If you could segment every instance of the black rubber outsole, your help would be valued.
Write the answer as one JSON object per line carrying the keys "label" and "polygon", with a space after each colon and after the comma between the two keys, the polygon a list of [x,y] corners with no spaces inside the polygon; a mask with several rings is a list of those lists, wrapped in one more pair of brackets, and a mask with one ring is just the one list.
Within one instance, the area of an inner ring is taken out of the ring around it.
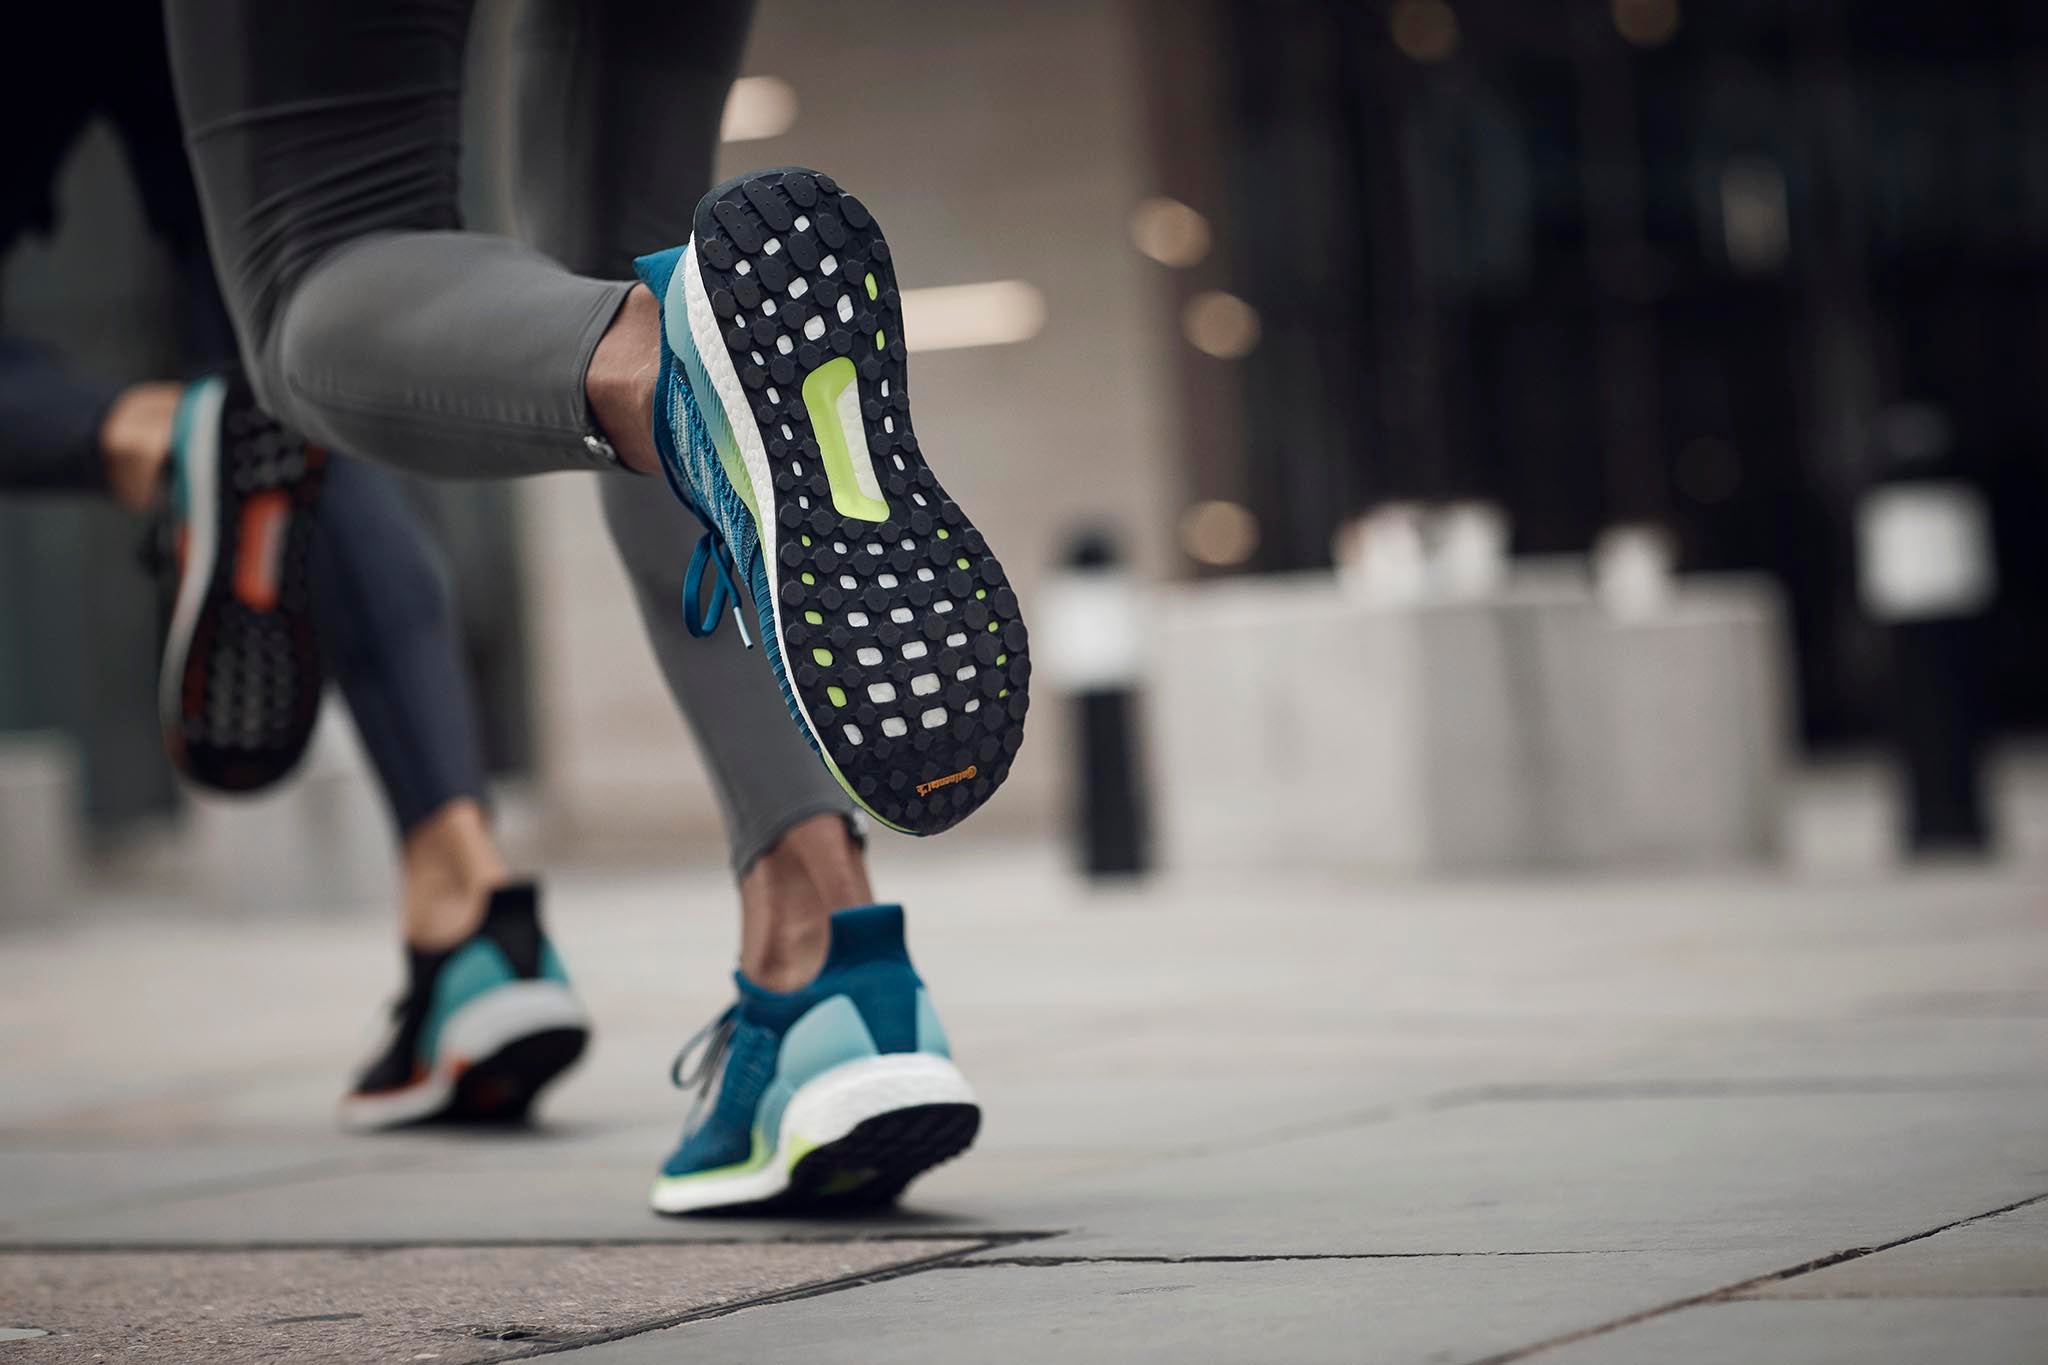
{"label": "black rubber outsole", "polygon": [[[742,176],[713,190],[699,205],[694,223],[695,257],[727,351],[745,391],[776,481],[761,510],[776,521],[777,554],[767,569],[781,616],[779,647],[797,699],[846,787],[881,820],[908,833],[933,834],[950,827],[984,803],[1004,780],[1022,740],[1031,671],[1027,636],[1014,591],[983,536],[945,494],[924,458],[910,420],[900,296],[887,242],[868,210],[827,176],[797,167]],[[802,390],[807,376],[840,356],[853,363],[866,446],[851,457],[872,460],[889,514],[880,522],[839,514]]]}
{"label": "black rubber outsole", "polygon": [[[164,664],[179,669],[179,713],[165,745],[175,765],[194,783],[226,793],[248,792],[269,786],[287,775],[304,755],[318,717],[325,674],[312,599],[310,562],[326,455],[260,412],[245,385],[232,382],[223,409],[218,477],[216,550],[204,599],[182,659]],[[234,591],[243,513],[253,497],[279,492],[289,498],[274,606],[264,610],[245,603]]]}
{"label": "black rubber outsole", "polygon": [[914,1179],[968,1149],[980,1128],[980,1107],[972,1103],[946,1103],[906,1107],[865,1120],[843,1138],[810,1151],[794,1165],[787,1190],[766,1200],[692,1210],[673,1216],[850,1215],[874,1212],[892,1206]]}
{"label": "black rubber outsole", "polygon": [[437,1114],[420,1120],[424,1123],[495,1126],[526,1124],[539,1093],[577,1061],[588,1044],[588,1029],[560,1028],[527,1035],[468,1067],[458,1080],[448,1105]]}

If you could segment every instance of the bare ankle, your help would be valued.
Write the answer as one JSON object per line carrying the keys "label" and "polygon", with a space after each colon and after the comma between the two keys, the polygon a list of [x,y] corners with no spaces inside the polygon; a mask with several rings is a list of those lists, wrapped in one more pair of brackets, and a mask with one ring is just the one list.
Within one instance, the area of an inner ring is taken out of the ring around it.
{"label": "bare ankle", "polygon": [[480,926],[491,892],[508,882],[510,876],[478,803],[465,797],[446,804],[409,832],[402,855],[403,935],[408,945],[431,950],[450,947],[472,934]]}
{"label": "bare ankle", "polygon": [[117,502],[133,511],[146,510],[157,497],[165,463],[171,451],[177,411],[184,387],[170,382],[147,382],[129,386],[118,395],[101,421],[98,437],[109,490]]}
{"label": "bare ankle", "polygon": [[659,458],[654,445],[652,422],[653,397],[659,370],[660,340],[659,303],[645,286],[636,284],[625,298],[592,355],[584,380],[586,397],[594,417],[626,467],[645,474],[659,471]]}
{"label": "bare ankle", "polygon": [[835,911],[873,900],[862,854],[841,815],[825,814],[807,820],[791,829],[749,869],[740,884],[742,913],[741,968],[751,981],[770,990],[786,991],[800,988],[816,976],[830,948],[830,917]]}

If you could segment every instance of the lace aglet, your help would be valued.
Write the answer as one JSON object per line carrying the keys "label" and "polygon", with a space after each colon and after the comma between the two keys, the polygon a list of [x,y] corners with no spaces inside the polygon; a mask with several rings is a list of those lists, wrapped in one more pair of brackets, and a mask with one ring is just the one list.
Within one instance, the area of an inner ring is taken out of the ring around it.
{"label": "lace aglet", "polygon": [[731,609],[738,630],[744,646],[750,650],[753,646],[753,642],[747,628],[740,607],[736,603]]}

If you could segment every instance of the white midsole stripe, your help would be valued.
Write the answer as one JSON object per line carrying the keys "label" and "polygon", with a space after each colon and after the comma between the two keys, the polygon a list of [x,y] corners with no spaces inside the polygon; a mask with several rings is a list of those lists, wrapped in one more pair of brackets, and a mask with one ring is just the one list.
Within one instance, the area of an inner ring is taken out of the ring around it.
{"label": "white midsole stripe", "polygon": [[[760,515],[755,521],[764,570],[770,586],[769,604],[778,652],[784,639],[782,606],[775,582],[779,507],[767,452],[744,388],[718,329],[696,257],[695,236],[676,267],[685,272],[685,301],[691,339],[727,417],[750,481]],[[806,705],[797,710],[819,753],[830,753]],[[748,566],[740,565],[743,578]]]}
{"label": "white midsole stripe", "polygon": [[227,385],[217,378],[201,382],[191,394],[185,447],[178,457],[186,496],[186,550],[159,679],[160,722],[168,731],[180,728],[187,651],[212,579],[220,534],[217,490],[220,455],[220,426]]}
{"label": "white midsole stripe", "polygon": [[456,1010],[442,1027],[432,1070],[420,1083],[386,1094],[344,1097],[340,1107],[340,1123],[346,1128],[358,1130],[380,1128],[411,1121],[436,1112],[449,1102],[461,1070],[527,1037],[554,1030],[587,1028],[587,1014],[572,992],[561,983],[549,980],[516,981],[493,988]]}
{"label": "white midsole stripe", "polygon": [[699,1176],[664,1177],[655,1184],[650,1201],[657,1211],[670,1213],[766,1199],[786,1190],[795,1161],[789,1155],[800,1147],[806,1152],[849,1135],[860,1123],[896,1110],[932,1104],[976,1104],[971,1086],[949,1058],[930,1053],[905,1053],[863,1059],[832,1068],[799,1088],[784,1110],[773,1155],[761,1169],[725,1177]]}

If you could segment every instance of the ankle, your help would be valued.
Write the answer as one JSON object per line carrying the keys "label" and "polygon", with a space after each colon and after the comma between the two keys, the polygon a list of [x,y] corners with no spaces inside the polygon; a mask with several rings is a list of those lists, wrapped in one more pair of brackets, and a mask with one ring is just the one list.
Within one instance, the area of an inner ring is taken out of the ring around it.
{"label": "ankle", "polygon": [[510,880],[509,872],[489,832],[479,804],[465,798],[448,804],[415,827],[406,840],[402,857],[403,938],[411,946],[429,951],[448,948],[470,936],[481,925],[491,894]]}
{"label": "ankle", "polygon": [[777,992],[798,989],[813,979],[824,963],[831,944],[831,915],[841,909],[870,902],[873,898],[862,855],[841,816],[829,813],[805,821],[789,830],[747,870],[740,883],[742,917],[741,970],[753,983]]}
{"label": "ankle", "polygon": [[769,991],[788,992],[801,989],[816,978],[829,953],[831,935],[829,916],[794,919],[773,925],[748,939],[743,948],[741,970],[750,982]]}
{"label": "ankle", "polygon": [[635,285],[627,294],[594,351],[585,373],[584,388],[591,413],[623,463],[636,472],[652,474],[660,468],[653,435],[653,401],[660,360],[660,306],[645,285]]}

